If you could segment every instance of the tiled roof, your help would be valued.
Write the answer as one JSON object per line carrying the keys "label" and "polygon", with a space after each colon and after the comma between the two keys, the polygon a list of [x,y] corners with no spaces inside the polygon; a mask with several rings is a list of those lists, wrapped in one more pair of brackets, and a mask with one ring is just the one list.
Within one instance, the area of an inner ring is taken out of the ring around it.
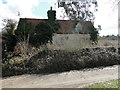
{"label": "tiled roof", "polygon": [[79,23],[82,25],[82,30],[83,28],[84,33],[88,34],[89,32],[88,26],[92,24],[89,22],[76,21],[70,20],[58,20],[58,22],[60,25],[60,30],[59,28],[58,33],[74,33],[75,32],[75,28],[78,22]]}
{"label": "tiled roof", "polygon": [[[56,32],[59,33],[65,34],[72,33],[75,31],[75,26],[76,26],[78,22],[82,25],[83,32],[86,34],[89,34],[90,33],[89,30],[88,26],[93,25],[88,21],[84,22],[80,21],[68,20],[57,20],[60,25],[60,27],[58,31]],[[32,27],[34,27],[32,29],[34,30],[36,25],[40,23],[41,22],[46,22],[47,19],[37,19],[29,18],[25,18],[27,22],[32,23]],[[22,18],[21,17],[21,19],[22,19]]]}

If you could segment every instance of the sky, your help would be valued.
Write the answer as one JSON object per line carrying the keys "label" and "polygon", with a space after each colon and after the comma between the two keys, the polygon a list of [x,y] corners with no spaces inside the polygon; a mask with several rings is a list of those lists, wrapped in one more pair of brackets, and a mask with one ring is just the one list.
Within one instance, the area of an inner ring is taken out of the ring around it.
{"label": "sky", "polygon": [[[52,5],[53,9],[55,9],[57,13],[56,18],[59,19],[63,19],[59,16],[62,15],[62,12],[61,12],[63,8],[58,8],[56,3],[58,1],[56,0],[0,0],[0,30],[2,30],[2,20],[6,18],[9,18],[14,19],[18,21],[19,21],[19,18],[34,18],[43,19],[47,19],[47,12],[50,8]],[[95,22],[94,24],[96,28],[99,25],[101,25],[102,29],[103,30],[99,31],[99,32],[101,36],[106,35],[113,35],[111,34],[117,35],[118,33],[118,12],[117,5],[114,9],[113,6],[113,2],[110,2],[110,0],[97,0],[98,2],[98,11],[94,13],[95,15]],[[18,16],[18,12],[20,12],[20,16]]]}

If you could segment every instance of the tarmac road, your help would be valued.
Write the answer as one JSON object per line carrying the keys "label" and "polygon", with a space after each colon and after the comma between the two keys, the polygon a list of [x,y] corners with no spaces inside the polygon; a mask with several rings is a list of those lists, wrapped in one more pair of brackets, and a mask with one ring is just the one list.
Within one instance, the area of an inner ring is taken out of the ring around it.
{"label": "tarmac road", "polygon": [[41,75],[35,74],[29,75],[27,74],[18,76],[14,76],[7,78],[2,79],[2,88],[81,88],[87,85],[94,84],[92,83],[102,82],[115,79],[118,79],[118,69],[119,65],[115,65],[113,66],[105,67],[101,68],[87,69],[76,71],[74,69],[74,71],[59,73],[49,74],[43,75],[39,74]]}

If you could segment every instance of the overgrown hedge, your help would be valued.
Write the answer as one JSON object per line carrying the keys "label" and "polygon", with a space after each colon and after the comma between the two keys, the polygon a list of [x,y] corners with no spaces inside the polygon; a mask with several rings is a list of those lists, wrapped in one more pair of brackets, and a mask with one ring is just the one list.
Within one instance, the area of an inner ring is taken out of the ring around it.
{"label": "overgrown hedge", "polygon": [[120,64],[120,55],[117,53],[115,48],[113,47],[109,47],[111,48],[88,48],[77,51],[69,52],[62,50],[56,50],[52,51],[48,50],[46,51],[42,51],[35,55],[29,59],[23,60],[18,60],[12,63],[12,58],[10,61],[9,59],[9,64],[6,60],[6,62],[2,64],[3,70],[3,77],[6,76],[17,75],[27,73],[35,74],[42,73],[48,73],[59,72],[63,72],[73,70],[78,70],[86,68],[90,68],[102,66],[109,66],[113,65]]}

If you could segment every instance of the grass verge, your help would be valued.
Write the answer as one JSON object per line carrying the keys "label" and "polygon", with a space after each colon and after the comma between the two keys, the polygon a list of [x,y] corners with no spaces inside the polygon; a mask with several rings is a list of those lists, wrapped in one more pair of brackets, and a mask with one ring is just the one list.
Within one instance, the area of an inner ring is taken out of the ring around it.
{"label": "grass verge", "polygon": [[104,82],[98,83],[93,84],[85,87],[86,88],[116,88],[120,89],[119,84],[120,79],[116,79],[118,80],[112,80]]}

